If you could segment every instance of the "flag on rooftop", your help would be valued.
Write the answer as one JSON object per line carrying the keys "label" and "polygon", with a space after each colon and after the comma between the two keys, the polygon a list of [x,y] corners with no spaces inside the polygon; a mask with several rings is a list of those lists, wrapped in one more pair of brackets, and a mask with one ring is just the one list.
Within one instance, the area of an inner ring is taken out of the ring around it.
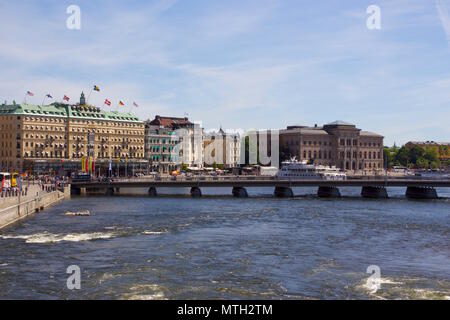
{"label": "flag on rooftop", "polygon": [[138,104],[135,102],[133,102],[133,105],[136,107],[138,107]]}
{"label": "flag on rooftop", "polygon": [[107,99],[105,99],[104,104],[109,105],[107,106],[111,106],[111,102]]}
{"label": "flag on rooftop", "polygon": [[70,101],[70,98],[67,96],[65,94],[63,100],[66,101]]}
{"label": "flag on rooftop", "polygon": [[121,101],[119,101],[119,106],[124,106],[125,104]]}
{"label": "flag on rooftop", "polygon": [[99,93],[100,89],[97,85],[94,85],[94,86],[93,90],[96,91],[98,91]]}
{"label": "flag on rooftop", "polygon": [[53,97],[49,94],[47,94],[46,97],[52,99]]}
{"label": "flag on rooftop", "polygon": [[32,91],[27,91],[27,95],[30,96],[34,96],[34,93],[30,92]]}

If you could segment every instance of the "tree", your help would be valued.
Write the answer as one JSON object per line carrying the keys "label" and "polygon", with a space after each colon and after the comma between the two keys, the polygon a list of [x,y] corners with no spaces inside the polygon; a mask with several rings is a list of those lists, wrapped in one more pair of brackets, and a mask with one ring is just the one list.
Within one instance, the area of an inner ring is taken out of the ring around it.
{"label": "tree", "polygon": [[428,149],[425,151],[424,158],[427,160],[431,162],[439,161],[438,160],[438,159],[436,151],[432,149]]}
{"label": "tree", "polygon": [[395,147],[391,149],[388,147],[384,147],[383,150],[383,156],[386,163],[385,164],[386,168],[392,168],[393,164],[394,166],[395,156],[395,151],[393,150]]}
{"label": "tree", "polygon": [[403,146],[397,152],[394,157],[395,161],[395,164],[397,165],[406,166],[404,167],[408,166],[408,162],[410,161],[410,157],[409,152],[407,148]]}
{"label": "tree", "polygon": [[425,152],[424,149],[418,146],[415,146],[409,150],[409,156],[411,163],[417,165],[418,160],[424,157]]}

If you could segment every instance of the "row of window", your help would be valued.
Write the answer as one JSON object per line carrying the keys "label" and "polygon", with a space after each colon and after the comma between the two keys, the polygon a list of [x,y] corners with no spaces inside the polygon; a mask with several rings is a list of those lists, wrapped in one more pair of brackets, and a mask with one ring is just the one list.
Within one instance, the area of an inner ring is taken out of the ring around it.
{"label": "row of window", "polygon": [[321,151],[317,152],[317,151],[312,152],[310,149],[308,152],[306,151],[303,152],[303,159],[332,159],[332,153],[331,151],[325,152],[327,151]]}
{"label": "row of window", "polygon": [[[141,134],[141,132],[137,131],[132,131],[124,130],[126,131],[118,130],[104,130],[103,128],[102,133],[117,134],[137,135],[139,135]],[[91,131],[90,129],[78,128],[80,127],[76,128],[72,127],[72,132],[91,133],[91,132],[94,133],[97,131],[94,129]],[[98,133],[100,133],[100,130],[97,130]]]}
{"label": "row of window", "polygon": [[164,155],[152,155],[149,160],[159,162],[157,161],[167,162],[171,162],[172,160],[172,158],[169,154],[168,156]]}
{"label": "row of window", "polygon": [[155,153],[159,153],[162,149],[162,152],[172,152],[173,148],[174,147],[168,147],[162,146],[164,147],[156,146],[152,146],[149,148],[146,149],[151,151],[149,152]]}
{"label": "row of window", "polygon": [[148,140],[150,144],[170,144],[174,145],[178,143],[179,141],[174,140],[170,139],[150,139]]}
{"label": "row of window", "polygon": [[[340,146],[358,146],[358,140],[356,139],[339,139]],[[360,142],[359,145],[360,147],[364,146],[365,147],[381,147],[381,143],[369,142],[363,142],[365,143]]]}
{"label": "row of window", "polygon": [[[303,153],[303,159],[332,159],[332,152],[330,151],[321,151],[323,150],[315,151],[310,151],[312,150],[306,151],[306,149]],[[366,152],[359,152],[359,158],[362,159],[381,159],[381,152],[370,152],[364,151]],[[357,158],[358,153],[354,150],[353,154],[351,152],[347,152],[347,158],[352,158],[352,154],[353,158]],[[346,155],[344,151],[343,151],[339,153],[340,157],[340,159],[344,159]]]}
{"label": "row of window", "polygon": [[[25,152],[25,158],[54,158],[58,159],[62,158],[66,158],[67,152],[65,151],[48,151],[42,152],[40,151],[36,152],[30,151]],[[115,158],[127,158],[125,157],[134,158],[143,158],[143,153],[118,153],[112,153],[111,156]],[[76,159],[88,155],[84,152],[80,152],[76,153],[72,153],[72,158]],[[109,152],[98,152],[97,154],[98,158],[109,158]]]}
{"label": "row of window", "polygon": [[[358,167],[359,170],[368,169],[381,169],[381,163],[377,163],[365,162],[366,163],[359,162]],[[350,165],[350,162],[346,162],[345,170],[356,170],[356,163],[354,162],[353,161]]]}
{"label": "row of window", "polygon": [[[72,123],[89,124],[97,124],[101,123],[101,125],[111,126],[122,127],[135,127],[144,128],[143,124],[132,123],[126,122],[108,122],[88,120],[78,119],[70,119]],[[45,122],[58,123],[67,123],[67,118],[49,117],[25,117],[26,122],[27,121]],[[20,116],[16,119],[20,120]]]}
{"label": "row of window", "polygon": [[65,127],[61,126],[61,127],[52,126],[48,127],[50,126],[43,127],[45,126],[35,126],[37,127],[30,125],[32,126],[25,125],[25,130],[33,130],[50,131],[65,131]]}
{"label": "row of window", "polygon": [[[365,151],[364,152],[360,151],[359,154],[359,158],[364,159],[381,159],[381,152],[377,152]],[[340,158],[343,159],[344,159],[346,154],[347,158],[352,158],[352,154],[349,150],[345,155],[345,152],[343,151],[341,152],[340,153]],[[357,158],[358,153],[355,150],[353,153],[353,158]]]}

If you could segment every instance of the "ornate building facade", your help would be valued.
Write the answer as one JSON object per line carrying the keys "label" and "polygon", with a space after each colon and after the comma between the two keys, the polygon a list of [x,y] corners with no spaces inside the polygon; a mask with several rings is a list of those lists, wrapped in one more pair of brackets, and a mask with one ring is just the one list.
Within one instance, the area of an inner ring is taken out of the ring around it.
{"label": "ornate building facade", "polygon": [[121,166],[145,166],[144,155],[144,123],[132,114],[112,111],[107,113],[96,107],[86,104],[83,93],[79,103],[74,105],[55,103],[45,106],[25,104],[0,105],[0,131],[2,147],[0,155],[0,162],[2,170],[9,171],[26,171],[35,173],[52,171],[56,172],[65,171],[75,171],[80,169],[82,157],[90,156],[95,159],[96,167],[101,174],[105,174],[105,170],[109,170],[110,162],[114,171]]}
{"label": "ornate building facade", "polygon": [[234,168],[239,166],[241,161],[240,157],[241,153],[241,139],[239,134],[235,133],[227,133],[221,128],[216,132],[203,133],[203,159],[204,165],[210,167],[215,164],[223,166],[223,168]]}
{"label": "ornate building facade", "polygon": [[295,157],[299,160],[306,160],[313,163],[329,166],[335,166],[343,170],[360,171],[374,171],[383,170],[384,166],[383,153],[383,141],[384,137],[378,134],[365,131],[358,129],[355,125],[341,121],[332,122],[321,127],[291,126],[286,129],[280,131],[280,151],[284,158]]}
{"label": "ornate building facade", "polygon": [[202,167],[202,141],[201,128],[196,124],[191,122],[188,118],[166,117],[157,115],[153,120],[146,121],[145,126],[145,159],[147,159],[153,171],[164,173],[170,173],[171,171],[178,170],[184,165],[191,167]]}

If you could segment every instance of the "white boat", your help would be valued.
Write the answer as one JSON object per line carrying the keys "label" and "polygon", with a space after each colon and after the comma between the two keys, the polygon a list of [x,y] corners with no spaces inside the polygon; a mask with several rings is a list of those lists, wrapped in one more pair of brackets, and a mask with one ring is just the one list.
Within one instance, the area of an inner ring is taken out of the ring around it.
{"label": "white boat", "polygon": [[321,165],[308,164],[306,160],[299,162],[294,158],[288,161],[282,162],[282,167],[279,171],[278,176],[280,179],[301,180],[345,180],[347,175],[334,166],[330,167]]}

